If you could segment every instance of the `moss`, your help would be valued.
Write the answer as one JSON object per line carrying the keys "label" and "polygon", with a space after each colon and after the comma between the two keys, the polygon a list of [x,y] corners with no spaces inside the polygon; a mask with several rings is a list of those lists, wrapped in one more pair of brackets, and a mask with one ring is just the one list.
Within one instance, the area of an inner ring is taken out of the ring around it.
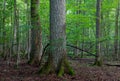
{"label": "moss", "polygon": [[46,74],[44,75],[52,73],[56,73],[58,77],[61,77],[66,73],[70,75],[74,75],[75,73],[71,66],[70,66],[68,61],[66,60],[68,59],[62,59],[58,66],[58,68],[54,68],[54,65],[52,60],[50,59],[49,58],[48,62],[46,62],[44,66],[40,69],[39,74],[41,75]]}
{"label": "moss", "polygon": [[70,65],[67,59],[65,59],[65,67],[67,71],[68,74],[71,75],[75,75],[75,73],[73,69]]}
{"label": "moss", "polygon": [[38,59],[32,58],[28,61],[29,66],[30,65],[33,65],[38,66],[40,63]]}
{"label": "moss", "polygon": [[28,64],[32,65],[35,64],[35,60],[34,57],[31,57],[29,61],[28,60]]}
{"label": "moss", "polygon": [[97,59],[93,65],[100,66],[104,65],[103,64],[103,63],[102,59],[99,59],[98,61]]}
{"label": "moss", "polygon": [[53,65],[52,61],[53,62],[51,57],[49,57],[46,63],[44,64],[46,65],[42,65],[44,66],[40,69],[39,73],[40,75],[45,74],[49,74],[49,73],[54,71]]}
{"label": "moss", "polygon": [[60,77],[61,77],[66,73],[70,75],[74,75],[75,73],[71,66],[70,65],[67,59],[63,58],[65,59],[62,59],[62,63],[61,61],[59,71],[57,75]]}
{"label": "moss", "polygon": [[32,60],[29,60],[28,63],[29,64],[31,65],[32,64]]}
{"label": "moss", "polygon": [[70,67],[69,69],[68,67],[69,71],[68,73],[73,76],[74,74],[75,76],[75,74],[74,70]]}
{"label": "moss", "polygon": [[61,66],[58,73],[57,72],[58,77],[62,77],[64,73],[64,66],[62,64]]}
{"label": "moss", "polygon": [[45,74],[49,74],[52,68],[52,65],[50,63],[46,63],[40,70],[39,73],[40,75]]}

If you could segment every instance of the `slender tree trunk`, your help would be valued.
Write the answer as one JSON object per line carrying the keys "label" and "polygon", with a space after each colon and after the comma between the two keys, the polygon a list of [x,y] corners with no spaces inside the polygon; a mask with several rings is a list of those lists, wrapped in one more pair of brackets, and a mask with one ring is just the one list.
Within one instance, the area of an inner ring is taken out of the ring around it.
{"label": "slender tree trunk", "polygon": [[26,23],[29,28],[28,27],[27,36],[27,48],[28,60],[30,60],[30,56],[31,44],[31,30],[30,25],[31,27],[30,18],[30,5],[29,1],[26,1],[27,8],[26,12],[26,16],[27,22]]}
{"label": "slender tree trunk", "polygon": [[12,50],[13,46],[12,48],[13,44],[13,41],[12,43],[13,39],[13,7],[12,0],[10,0],[12,8],[11,6],[12,10],[11,8],[11,18],[10,16],[11,25],[10,32],[11,32],[9,45],[9,53],[8,64],[10,64],[11,59],[13,52],[13,48]]}
{"label": "slender tree trunk", "polygon": [[114,52],[116,59],[116,61],[119,57],[118,58],[118,54],[119,48],[118,50],[119,43],[119,39],[118,41],[119,35],[118,36],[119,32],[119,2],[118,0],[118,5],[116,9],[116,13],[115,24],[115,31],[114,44]]}
{"label": "slender tree trunk", "polygon": [[17,7],[16,0],[14,0],[14,29],[13,32],[14,32],[13,36],[14,34],[13,38],[14,36],[13,43],[14,41],[13,46],[13,51],[16,55],[18,49],[17,42]]}
{"label": "slender tree trunk", "polygon": [[69,65],[68,60],[67,62],[66,51],[66,37],[65,18],[66,15],[65,10],[65,0],[50,0],[50,54],[48,58],[48,62],[46,63],[40,71],[40,73],[43,73],[48,74],[52,72],[55,72],[58,76],[62,76],[65,73],[73,74],[73,71]]}
{"label": "slender tree trunk", "polygon": [[6,18],[5,14],[6,8],[6,0],[4,0],[3,5],[3,51],[4,59],[6,60],[7,57],[6,52],[6,29],[5,26],[6,28],[5,24]]}
{"label": "slender tree trunk", "polygon": [[[1,41],[0,44],[0,54],[2,54],[2,18],[1,18],[0,19],[0,25],[1,23],[0,28],[0,36],[1,34],[0,41]],[[1,13],[0,14],[1,17],[2,17],[2,13]],[[3,11],[1,9],[0,12],[1,12]]]}
{"label": "slender tree trunk", "polygon": [[42,55],[42,30],[40,29],[42,29],[40,24],[39,9],[39,0],[31,0],[31,26],[32,24],[31,33],[31,43],[32,43],[31,47],[30,58],[29,62],[30,64],[34,64],[39,63],[40,60]]}
{"label": "slender tree trunk", "polygon": [[[120,58],[120,15],[119,17],[119,21],[118,28],[119,26],[118,31],[118,43],[119,41],[118,46],[118,53]],[[119,7],[119,14],[120,12],[120,6]],[[119,3],[120,4],[120,0]]]}
{"label": "slender tree trunk", "polygon": [[98,66],[101,66],[102,65],[102,61],[100,51],[100,41],[99,43],[100,35],[100,29],[101,25],[100,27],[101,23],[101,0],[97,0],[96,7],[96,54],[95,63],[94,64]]}
{"label": "slender tree trunk", "polygon": [[17,10],[17,23],[16,21],[17,25],[16,23],[17,27],[17,67],[19,65],[20,61],[20,34],[19,30],[20,32],[19,23],[19,10]]}
{"label": "slender tree trunk", "polygon": [[16,63],[17,67],[20,61],[20,53],[19,55],[20,50],[19,37],[19,10],[17,8],[17,2],[18,1],[14,0],[14,41],[13,45],[14,43],[13,47],[13,51],[16,55],[17,56],[16,61],[17,61]]}

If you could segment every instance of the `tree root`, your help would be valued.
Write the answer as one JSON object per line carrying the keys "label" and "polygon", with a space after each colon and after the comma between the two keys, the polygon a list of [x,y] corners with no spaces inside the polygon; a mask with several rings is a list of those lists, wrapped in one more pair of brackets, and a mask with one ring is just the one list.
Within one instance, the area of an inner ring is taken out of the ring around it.
{"label": "tree root", "polygon": [[93,65],[98,66],[102,66],[103,64],[102,58],[101,60],[99,57],[98,61],[97,59]]}
{"label": "tree root", "polygon": [[67,59],[62,60],[64,59],[62,59],[60,63],[59,63],[57,68],[55,68],[52,60],[50,61],[49,59],[48,62],[46,62],[44,66],[40,69],[39,74],[41,75],[45,75],[43,74],[47,75],[53,73],[54,73],[59,77],[61,77],[65,74],[74,75],[75,73],[71,66],[70,66],[68,61],[67,60]]}

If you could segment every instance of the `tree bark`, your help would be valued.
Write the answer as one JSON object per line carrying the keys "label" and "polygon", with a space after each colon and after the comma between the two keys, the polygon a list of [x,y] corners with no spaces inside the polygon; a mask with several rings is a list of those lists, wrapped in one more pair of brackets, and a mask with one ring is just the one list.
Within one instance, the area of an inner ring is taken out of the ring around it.
{"label": "tree bark", "polygon": [[16,0],[14,0],[14,36],[13,43],[14,41],[13,46],[13,51],[16,55],[18,49],[17,42],[17,29],[18,31],[17,27],[18,29],[17,24],[18,21],[17,16],[17,7]]}
{"label": "tree bark", "polygon": [[26,21],[27,19],[26,23],[28,27],[27,36],[27,51],[26,49],[28,56],[28,60],[30,60],[30,56],[31,44],[31,40],[30,42],[31,38],[31,30],[30,25],[31,27],[30,16],[30,3],[31,2],[27,1],[25,2],[27,6],[26,13]]}
{"label": "tree bark", "polygon": [[37,63],[38,64],[41,58],[42,54],[42,29],[41,31],[42,28],[41,27],[39,13],[39,0],[31,0],[31,27],[32,25],[31,32],[31,47],[30,58],[29,63],[32,64],[36,64]]}
{"label": "tree bark", "polygon": [[102,65],[102,61],[100,51],[100,42],[99,44],[100,34],[101,33],[100,30],[101,25],[100,27],[101,23],[101,0],[97,0],[96,7],[96,56],[94,65],[101,66]]}
{"label": "tree bark", "polygon": [[65,0],[50,0],[50,53],[48,59],[48,60],[45,65],[44,65],[40,71],[41,74],[48,74],[52,72],[52,73],[56,73],[58,76],[62,76],[64,73],[73,74],[74,74],[73,70],[72,69],[69,65],[66,55],[66,37],[65,18],[66,17],[65,13],[66,15],[65,10]]}
{"label": "tree bark", "polygon": [[16,55],[17,56],[16,60],[17,62],[16,63],[17,67],[20,62],[20,53],[19,55],[20,50],[20,46],[19,42],[20,44],[19,40],[20,36],[19,38],[19,11],[17,7],[17,2],[18,1],[14,0],[14,38],[13,41],[14,41],[13,45],[14,43],[13,47],[13,51]]}
{"label": "tree bark", "polygon": [[119,35],[119,2],[118,0],[118,5],[116,9],[116,13],[115,24],[115,31],[114,44],[114,53],[117,61],[118,57],[119,59],[118,55],[119,49],[118,50],[119,43],[119,39],[118,41]]}
{"label": "tree bark", "polygon": [[3,54],[5,61],[6,59],[6,50],[5,52],[6,48],[6,31],[5,26],[6,28],[5,23],[6,19],[5,15],[6,7],[6,0],[4,0],[3,3],[3,25],[2,30],[3,28],[3,35],[2,33],[3,37]]}

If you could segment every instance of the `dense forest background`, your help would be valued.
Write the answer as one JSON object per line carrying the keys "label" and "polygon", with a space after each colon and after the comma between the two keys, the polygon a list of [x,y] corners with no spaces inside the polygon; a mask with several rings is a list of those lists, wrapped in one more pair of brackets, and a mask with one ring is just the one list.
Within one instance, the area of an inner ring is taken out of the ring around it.
{"label": "dense forest background", "polygon": [[[0,3],[0,57],[5,60],[9,63],[14,60],[18,68],[22,60],[27,60],[29,64],[34,65],[34,64],[41,65],[43,61],[44,62],[49,62],[52,57],[54,65],[50,65],[50,67],[56,66],[54,67],[58,69],[60,69],[57,74],[61,76],[64,72],[61,75],[61,68],[58,68],[59,64],[63,58],[64,57],[68,57],[69,59],[82,58],[94,59],[93,65],[102,66],[106,61],[109,62],[115,62],[119,63],[120,59],[120,13],[120,0],[65,0],[55,0],[57,1],[51,0],[38,0],[1,0]],[[68,74],[74,74],[74,72],[66,60],[65,60],[63,65],[64,65],[68,64],[68,66],[63,66],[68,68],[69,70]],[[48,73],[43,71],[46,66],[40,67],[43,69],[39,72]],[[54,50],[52,49],[52,50],[49,48],[55,48]],[[62,63],[60,63],[60,66],[62,66]],[[49,68],[49,64],[47,65]],[[65,56],[64,55],[63,53],[65,53]],[[52,63],[51,61],[50,64]]]}

